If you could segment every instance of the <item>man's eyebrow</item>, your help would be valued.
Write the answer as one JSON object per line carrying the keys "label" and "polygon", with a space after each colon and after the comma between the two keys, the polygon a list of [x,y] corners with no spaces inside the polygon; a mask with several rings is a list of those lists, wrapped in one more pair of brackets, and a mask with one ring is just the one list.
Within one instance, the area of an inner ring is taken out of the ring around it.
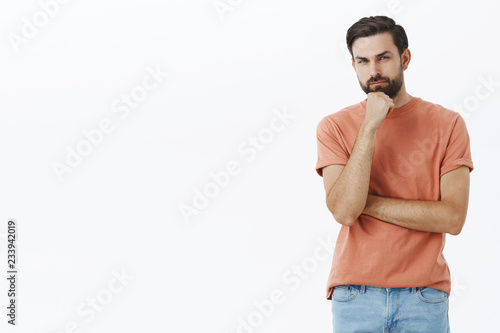
{"label": "man's eyebrow", "polygon": [[[375,57],[379,57],[387,54],[391,54],[392,55],[393,53],[391,51],[387,50],[381,53],[376,55]],[[368,59],[365,57],[356,56],[355,59],[364,60]]]}
{"label": "man's eyebrow", "polygon": [[388,50],[387,50],[375,56],[378,57],[379,57],[389,53],[392,54],[392,52]]}

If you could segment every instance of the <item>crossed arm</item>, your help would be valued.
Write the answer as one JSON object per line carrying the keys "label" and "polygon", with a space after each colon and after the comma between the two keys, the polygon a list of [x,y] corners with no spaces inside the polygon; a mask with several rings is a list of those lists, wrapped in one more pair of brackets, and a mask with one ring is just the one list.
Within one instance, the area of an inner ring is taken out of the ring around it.
{"label": "crossed arm", "polygon": [[[469,191],[469,167],[462,166],[443,175],[440,180],[440,185],[441,199],[438,201],[425,201],[400,199],[367,194],[366,202],[361,214],[365,214],[386,222],[394,224],[411,229],[430,232],[447,233],[454,235],[458,235],[461,231],[466,219],[468,205]],[[323,177],[327,177],[324,182],[336,182],[331,178],[336,178],[335,175],[339,175],[344,171],[344,166],[340,165],[333,165],[323,168]],[[353,221],[350,223],[346,221],[339,222],[346,225],[352,225]]]}
{"label": "crossed arm", "polygon": [[367,200],[363,213],[381,220],[411,229],[457,235],[460,233],[465,222],[467,213],[469,190],[469,167],[462,166],[443,175],[440,180],[440,185],[441,197],[440,201],[430,201],[408,200],[377,196],[369,194]]}
{"label": "crossed arm", "polygon": [[341,165],[332,165],[322,168],[323,180],[326,193],[326,205],[338,223],[348,226],[352,225],[361,214],[365,214],[386,222],[412,229],[431,232],[448,233],[456,236],[461,232],[467,213],[469,193],[469,170],[468,166],[462,166],[441,176],[440,183],[440,201],[432,201],[409,200],[378,196],[368,193],[370,175],[374,146],[375,131],[362,125],[349,159],[345,166]]}

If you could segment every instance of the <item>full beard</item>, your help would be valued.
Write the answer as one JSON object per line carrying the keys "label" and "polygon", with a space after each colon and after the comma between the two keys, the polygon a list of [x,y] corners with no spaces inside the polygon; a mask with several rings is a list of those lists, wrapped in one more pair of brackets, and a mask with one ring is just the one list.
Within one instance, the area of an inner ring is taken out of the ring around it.
{"label": "full beard", "polygon": [[[393,79],[386,77],[378,76],[374,78],[373,77],[367,81],[365,85],[364,85],[359,81],[361,87],[363,91],[367,94],[371,92],[379,92],[379,91],[384,93],[392,99],[397,96],[400,91],[404,81],[403,78],[403,69],[401,68],[399,73],[397,77]],[[370,83],[376,82],[378,81],[384,81],[388,83],[380,86],[370,87]]]}

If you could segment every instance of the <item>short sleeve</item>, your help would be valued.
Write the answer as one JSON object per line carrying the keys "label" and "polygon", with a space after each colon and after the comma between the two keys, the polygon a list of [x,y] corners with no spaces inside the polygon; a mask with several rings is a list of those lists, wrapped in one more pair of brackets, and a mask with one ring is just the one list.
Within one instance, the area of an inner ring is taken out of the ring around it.
{"label": "short sleeve", "polygon": [[474,167],[471,156],[470,144],[470,140],[465,122],[462,117],[458,114],[456,121],[452,129],[441,165],[440,172],[440,176],[441,176],[448,172],[456,169],[463,165],[469,167],[471,173]]}
{"label": "short sleeve", "polygon": [[322,172],[322,168],[329,165],[339,164],[340,165],[345,165],[349,158],[349,154],[345,148],[341,143],[342,142],[338,128],[335,123],[326,117],[324,117],[318,124],[316,133],[317,135],[317,147],[318,157],[316,165],[316,172],[321,176],[323,176]]}

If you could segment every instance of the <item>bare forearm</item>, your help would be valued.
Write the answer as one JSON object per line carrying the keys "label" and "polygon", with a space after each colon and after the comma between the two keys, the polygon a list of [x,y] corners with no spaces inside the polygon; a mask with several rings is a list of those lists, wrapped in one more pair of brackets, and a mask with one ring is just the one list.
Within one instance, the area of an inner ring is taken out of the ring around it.
{"label": "bare forearm", "polygon": [[331,189],[327,196],[327,206],[339,223],[346,225],[351,225],[358,216],[362,213],[365,206],[368,193],[376,130],[362,123],[350,157],[335,184]]}
{"label": "bare forearm", "polygon": [[411,229],[432,232],[456,234],[460,233],[465,218],[454,205],[445,201],[429,201],[409,200],[385,197],[369,194],[366,203],[363,213],[381,220],[387,222]]}
{"label": "bare forearm", "polygon": [[327,192],[327,206],[339,223],[349,226],[361,215],[365,206],[368,193],[372,162],[375,143],[376,132],[389,112],[393,110],[394,104],[392,99],[382,92],[370,92],[367,96],[367,102],[365,114],[363,121],[358,132],[354,146],[348,161],[331,188]]}

